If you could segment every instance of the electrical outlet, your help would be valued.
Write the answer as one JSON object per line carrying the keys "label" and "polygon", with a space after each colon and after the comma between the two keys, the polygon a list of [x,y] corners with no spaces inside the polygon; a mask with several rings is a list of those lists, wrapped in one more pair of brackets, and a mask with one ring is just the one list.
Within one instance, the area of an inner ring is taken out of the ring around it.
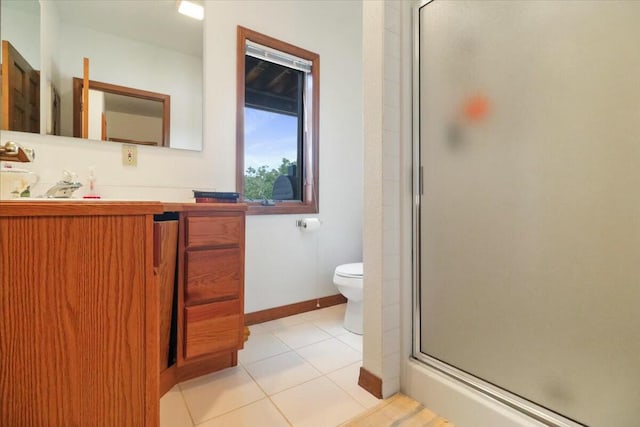
{"label": "electrical outlet", "polygon": [[137,147],[134,145],[126,145],[122,144],[122,164],[125,166],[137,166]]}

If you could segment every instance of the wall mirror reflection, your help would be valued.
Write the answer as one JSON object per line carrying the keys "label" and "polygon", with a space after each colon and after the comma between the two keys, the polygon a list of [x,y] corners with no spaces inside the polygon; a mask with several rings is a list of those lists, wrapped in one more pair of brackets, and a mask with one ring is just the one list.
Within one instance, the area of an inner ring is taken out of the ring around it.
{"label": "wall mirror reflection", "polygon": [[[2,106],[3,110],[3,129],[37,132],[74,138],[74,107],[73,78],[84,78],[83,59],[89,58],[88,78],[92,81],[128,88],[136,91],[166,95],[170,98],[171,110],[161,114],[167,116],[169,133],[156,145],[167,147],[194,150],[202,150],[203,64],[203,22],[178,13],[178,3],[174,0],[138,0],[120,1],[98,0],[50,0],[39,2],[35,0],[2,0],[2,38],[8,40],[33,68],[32,76],[39,76],[39,93],[24,91],[24,96],[40,104],[30,107],[32,112],[40,112],[37,118],[31,113],[30,127],[12,127],[4,122],[9,99],[3,86]],[[120,107],[132,116],[149,117],[149,106],[141,102],[139,97],[132,97],[127,108],[121,106],[127,101],[119,98]],[[148,139],[139,135],[120,134],[113,138],[148,143]],[[17,115],[26,114],[25,106]],[[107,96],[106,101],[112,104],[114,100]],[[135,111],[136,106],[142,106],[143,110]],[[39,46],[42,33],[43,47]],[[130,128],[140,127],[134,124]]]}
{"label": "wall mirror reflection", "polygon": [[[169,147],[170,143],[170,95],[136,89],[89,80],[86,92],[83,79],[73,78],[73,128],[74,136],[96,140]],[[85,113],[83,105],[86,101],[90,107]],[[83,96],[87,98],[83,103]]]}

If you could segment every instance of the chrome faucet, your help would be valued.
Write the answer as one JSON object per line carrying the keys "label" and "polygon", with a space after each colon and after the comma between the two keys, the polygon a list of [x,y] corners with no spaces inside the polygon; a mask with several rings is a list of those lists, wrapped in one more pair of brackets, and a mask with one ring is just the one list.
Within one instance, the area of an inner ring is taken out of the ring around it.
{"label": "chrome faucet", "polygon": [[73,192],[82,186],[81,182],[77,182],[77,175],[67,170],[63,171],[63,172],[63,179],[50,188],[45,194],[45,198],[71,198]]}

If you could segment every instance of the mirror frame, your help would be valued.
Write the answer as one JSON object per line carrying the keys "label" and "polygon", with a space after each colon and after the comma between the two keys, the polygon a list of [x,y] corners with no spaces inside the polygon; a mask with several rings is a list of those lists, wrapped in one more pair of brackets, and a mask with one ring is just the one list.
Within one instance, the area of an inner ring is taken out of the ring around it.
{"label": "mirror frame", "polygon": [[[107,83],[89,80],[89,89],[91,89],[113,94],[160,102],[163,102],[162,132],[162,144],[157,146],[166,147],[170,148],[170,95],[138,89]],[[82,104],[83,78],[73,77],[73,137],[82,138]],[[132,141],[120,140],[110,142],[141,143]]]}

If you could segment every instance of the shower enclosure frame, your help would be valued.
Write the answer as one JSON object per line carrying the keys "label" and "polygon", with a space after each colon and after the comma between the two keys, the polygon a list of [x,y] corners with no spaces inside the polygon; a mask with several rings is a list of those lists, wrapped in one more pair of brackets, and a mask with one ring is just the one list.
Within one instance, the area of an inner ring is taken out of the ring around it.
{"label": "shower enclosure frame", "polygon": [[417,0],[412,8],[412,115],[412,225],[413,229],[412,254],[412,307],[413,311],[412,322],[412,358],[422,364],[428,369],[432,369],[488,397],[521,413],[542,424],[557,427],[584,427],[584,425],[571,420],[497,386],[426,354],[421,351],[421,248],[421,207],[423,169],[421,163],[420,148],[420,12],[422,8],[433,2],[443,0]]}

